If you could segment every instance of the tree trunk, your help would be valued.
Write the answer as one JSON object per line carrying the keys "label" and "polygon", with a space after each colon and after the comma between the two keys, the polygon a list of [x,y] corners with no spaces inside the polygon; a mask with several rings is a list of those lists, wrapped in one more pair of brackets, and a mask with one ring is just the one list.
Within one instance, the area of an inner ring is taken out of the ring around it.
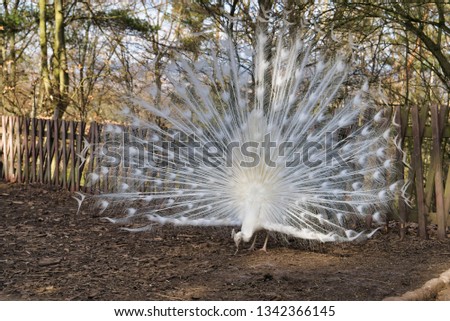
{"label": "tree trunk", "polygon": [[1,34],[0,39],[0,66],[1,70],[0,75],[0,84],[1,102],[0,100],[1,105],[0,105],[2,112],[5,108],[6,100],[5,93],[7,77],[6,76],[6,72],[7,50],[7,45],[6,36]]}
{"label": "tree trunk", "polygon": [[55,14],[54,47],[54,60],[55,64],[54,69],[54,76],[57,87],[55,90],[57,92],[56,105],[54,112],[54,120],[62,117],[66,110],[68,105],[68,93],[69,77],[67,67],[67,56],[65,44],[65,38],[63,6],[63,0],[55,0],[54,3]]}
{"label": "tree trunk", "polygon": [[[14,31],[12,32],[7,32],[3,33],[2,45],[2,77],[1,82],[2,86],[1,91],[1,100],[3,109],[9,112],[15,113],[18,111],[15,107],[14,101],[15,95],[13,94],[16,89],[16,59],[17,61],[16,52],[16,36]],[[10,12],[7,1],[3,1],[3,12],[5,17],[13,17],[17,14],[17,10],[19,2],[16,0]]]}
{"label": "tree trunk", "polygon": [[[48,64],[47,36],[46,31],[46,0],[39,0],[39,37],[41,53],[41,68],[40,72],[41,78],[41,83],[39,95],[39,108],[42,110],[46,110],[45,106],[47,99],[51,99],[50,92],[50,80]],[[36,118],[35,109],[31,116]]]}

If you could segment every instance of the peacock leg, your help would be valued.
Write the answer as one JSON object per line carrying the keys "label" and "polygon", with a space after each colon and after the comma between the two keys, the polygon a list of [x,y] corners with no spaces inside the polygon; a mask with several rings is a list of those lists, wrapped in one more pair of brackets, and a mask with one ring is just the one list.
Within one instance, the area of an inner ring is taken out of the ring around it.
{"label": "peacock leg", "polygon": [[269,232],[267,232],[263,247],[259,250],[266,252],[267,252],[267,245],[269,237]]}
{"label": "peacock leg", "polygon": [[255,250],[255,246],[256,242],[257,234],[255,233],[254,239],[251,245],[248,249],[248,251],[253,251]]}

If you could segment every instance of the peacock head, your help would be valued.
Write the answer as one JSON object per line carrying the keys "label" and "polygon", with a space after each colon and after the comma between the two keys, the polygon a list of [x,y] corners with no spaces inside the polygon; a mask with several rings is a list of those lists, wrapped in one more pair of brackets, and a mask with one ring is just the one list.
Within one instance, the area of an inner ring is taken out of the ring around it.
{"label": "peacock head", "polygon": [[237,232],[236,233],[234,229],[232,231],[232,238],[233,238],[236,245],[237,249],[239,248],[239,244],[240,244],[243,238],[243,236],[242,231]]}

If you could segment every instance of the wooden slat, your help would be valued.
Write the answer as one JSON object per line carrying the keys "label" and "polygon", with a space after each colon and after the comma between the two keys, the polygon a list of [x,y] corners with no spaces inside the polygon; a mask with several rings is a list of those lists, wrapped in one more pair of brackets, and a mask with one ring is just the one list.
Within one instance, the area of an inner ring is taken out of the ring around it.
{"label": "wooden slat", "polygon": [[13,155],[12,154],[13,150],[12,149],[12,135],[13,121],[13,117],[9,117],[7,118],[6,131],[6,144],[5,149],[7,157],[6,164],[7,162],[7,173],[8,181],[13,182],[14,182],[14,178],[13,171],[14,171],[12,159]]}
{"label": "wooden slat", "polygon": [[75,141],[75,125],[74,121],[70,121],[69,124],[69,159],[70,169],[69,182],[68,186],[70,191],[75,191],[75,161],[75,145],[74,147]]}
{"label": "wooden slat", "polygon": [[1,151],[2,153],[2,160],[3,173],[5,181],[8,181],[8,167],[7,160],[6,141],[7,141],[6,136],[7,116],[2,116],[2,141],[1,139],[2,147]]}
{"label": "wooden slat", "polygon": [[[447,177],[445,185],[444,196],[444,213],[450,214],[450,165],[448,166],[447,167]],[[446,125],[450,130],[450,106],[446,105],[442,105],[441,108],[441,126],[445,127]],[[447,226],[450,226],[450,220],[447,216]],[[446,145],[444,141],[443,146],[443,147],[444,153],[446,149]],[[442,130],[440,134],[444,135]],[[450,140],[446,140],[449,142],[449,146],[450,144]]]}
{"label": "wooden slat", "polygon": [[[447,172],[447,176],[444,194],[444,213],[450,214],[450,165],[447,169],[448,173]],[[447,226],[450,226],[450,220],[447,220]]]}
{"label": "wooden slat", "polygon": [[[442,169],[443,183],[445,180],[444,189],[444,212],[450,214],[450,153],[446,152],[450,150],[450,139],[445,139],[441,136]],[[445,114],[441,113],[439,116],[441,121],[441,126],[445,126],[450,125],[450,104],[445,106]],[[450,221],[447,219],[447,226],[450,226]],[[441,105],[441,112],[444,106]],[[442,129],[441,134],[442,136]]]}
{"label": "wooden slat", "polygon": [[[398,212],[400,220],[400,239],[404,239],[406,232],[406,223],[408,216],[407,207],[402,197],[398,197]],[[404,180],[404,165],[402,161],[403,157],[403,152],[400,150],[396,150],[397,165],[397,169],[400,176],[398,179],[400,180]],[[394,122],[400,126],[400,130],[399,131],[400,135],[405,131],[401,129],[408,125],[405,124],[402,116],[401,107],[399,106],[396,111]],[[402,137],[400,142],[404,143],[404,139]]]}
{"label": "wooden slat", "polygon": [[53,121],[53,145],[52,149],[53,159],[54,168],[53,181],[53,185],[58,186],[60,186],[60,170],[59,139],[59,133],[61,120],[57,119]]}
{"label": "wooden slat", "polygon": [[13,178],[12,182],[17,182],[18,177],[17,170],[18,172],[17,165],[17,151],[16,144],[17,140],[15,138],[16,134],[17,136],[18,117],[11,117],[12,123],[11,122],[10,133],[10,152],[11,150],[10,159],[10,166],[11,174]]}
{"label": "wooden slat", "polygon": [[23,117],[17,117],[13,133],[15,140],[14,147],[13,147],[15,151],[15,158],[14,162],[16,166],[15,177],[16,175],[16,181],[19,183],[23,183],[22,172],[22,155],[23,155],[22,151],[21,136],[22,132],[21,129]]}
{"label": "wooden slat", "polygon": [[[111,174],[112,168],[108,168],[108,173],[102,177],[103,181],[103,187],[102,189],[104,193],[111,191],[109,187],[109,183],[111,179]],[[99,129],[100,134],[101,132],[101,137],[100,139],[103,144],[108,141],[108,135],[105,129],[105,126],[102,126],[100,131]],[[97,167],[100,167],[101,163],[101,159],[99,157],[100,154],[98,149],[97,150],[96,154],[97,158]],[[96,147],[101,148],[100,144]]]}
{"label": "wooden slat", "polygon": [[420,136],[420,125],[419,114],[417,104],[412,109],[412,113],[413,139],[414,148],[413,153],[413,157],[415,160],[413,169],[416,177],[415,182],[418,213],[419,232],[419,236],[424,239],[428,238],[426,227],[427,223],[426,220],[427,212],[425,206],[424,194],[423,177],[422,149],[421,145]]}
{"label": "wooden slat", "polygon": [[31,120],[31,139],[30,143],[31,151],[31,182],[34,182],[33,183],[37,181],[37,166],[36,139],[36,124],[37,120],[34,118],[32,119]]}
{"label": "wooden slat", "polygon": [[46,173],[45,177],[45,181],[47,184],[51,184],[52,180],[52,162],[53,158],[52,151],[52,140],[53,142],[52,135],[52,126],[53,122],[49,119],[47,119],[46,122],[46,169],[45,173]]}
{"label": "wooden slat", "polygon": [[24,154],[25,155],[24,162],[24,180],[27,184],[30,180],[29,170],[30,168],[30,163],[29,142],[30,133],[29,132],[30,120],[29,118],[25,118],[23,124],[24,124],[23,131],[23,135],[22,140],[23,138]]}
{"label": "wooden slat", "polygon": [[82,155],[81,155],[83,140],[85,127],[85,123],[83,122],[79,122],[77,123],[78,131],[76,137],[76,152],[75,157],[76,155],[74,167],[75,166],[76,179],[75,184],[75,190],[80,190],[81,174],[80,170],[81,164],[81,159]]}
{"label": "wooden slat", "polygon": [[5,176],[7,181],[11,181],[14,177],[11,177],[11,171],[10,166],[11,168],[10,159],[10,145],[9,141],[10,133],[10,127],[11,117],[6,117],[5,126],[5,143],[4,147],[5,161]]}
{"label": "wooden slat", "polygon": [[83,185],[82,184],[84,168],[85,168],[87,161],[87,151],[88,150],[84,149],[88,147],[88,143],[86,143],[86,142],[89,136],[86,135],[86,130],[87,124],[84,122],[82,122],[83,126],[80,137],[81,137],[80,144],[80,152],[77,160],[78,164],[77,169],[78,175],[77,173],[78,179],[78,190],[82,190]]}
{"label": "wooden slat", "polygon": [[[94,161],[95,157],[94,153],[95,149],[95,144],[98,128],[96,122],[91,122],[89,128],[88,137],[89,147],[88,151],[88,155],[85,155],[85,157],[88,157],[86,161],[88,162],[88,166],[86,167],[88,168],[87,173],[92,173],[94,169]],[[92,186],[87,187],[85,183],[85,189],[83,189],[87,192],[93,193],[94,191],[94,186],[90,185]]]}
{"label": "wooden slat", "polygon": [[37,120],[38,138],[38,143],[37,147],[38,151],[38,180],[40,183],[44,183],[44,163],[43,165],[44,158],[43,137],[43,121],[41,120]]}
{"label": "wooden slat", "polygon": [[[102,140],[103,131],[105,126],[97,124],[96,125],[96,130],[95,135],[94,146],[92,152],[94,155],[94,166],[99,168],[101,164],[100,162],[99,153],[99,149],[104,140]],[[109,173],[106,174],[106,175],[102,177],[103,181],[103,191],[107,190],[108,189],[104,187],[108,185],[108,179]],[[102,192],[102,181],[99,181],[97,186],[98,192]]]}
{"label": "wooden slat", "polygon": [[61,144],[62,152],[61,150],[62,166],[62,187],[66,189],[68,187],[67,176],[67,164],[68,160],[67,155],[67,130],[66,121],[62,119],[61,126]]}
{"label": "wooden slat", "polygon": [[444,190],[443,186],[442,165],[441,155],[440,132],[440,126],[439,111],[437,105],[431,105],[431,117],[433,132],[433,156],[435,160],[436,164],[435,168],[435,186],[436,208],[437,219],[438,227],[437,234],[439,239],[446,239],[447,235],[446,231],[447,225],[446,219],[448,214],[444,212]]}
{"label": "wooden slat", "polygon": [[[89,172],[93,172],[94,168],[96,167],[100,167],[100,163],[98,155],[100,145],[101,137],[101,133],[103,126],[98,124],[99,123],[95,123],[95,128],[94,135],[91,148],[91,154],[93,159],[92,162],[92,170]],[[102,184],[106,184],[109,173],[107,173],[107,174],[103,176],[99,182],[97,183],[96,187],[93,191],[97,192],[101,192],[103,187]]]}

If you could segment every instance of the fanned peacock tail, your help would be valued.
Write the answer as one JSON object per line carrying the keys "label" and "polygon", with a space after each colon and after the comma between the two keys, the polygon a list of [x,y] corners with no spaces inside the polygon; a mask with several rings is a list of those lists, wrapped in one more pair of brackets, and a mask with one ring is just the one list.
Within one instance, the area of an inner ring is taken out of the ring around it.
{"label": "fanned peacock tail", "polygon": [[209,58],[195,64],[181,60],[168,72],[175,93],[163,108],[139,101],[135,101],[153,116],[163,121],[164,127],[136,113],[125,111],[135,129],[135,135],[121,132],[120,127],[108,126],[108,140],[102,149],[102,166],[89,176],[92,184],[104,177],[117,184],[117,192],[101,195],[100,208],[126,213],[122,218],[108,218],[113,222],[129,222],[145,216],[151,222],[144,229],[156,224],[241,226],[241,231],[233,235],[237,245],[242,241],[247,242],[259,230],[282,233],[293,237],[324,241],[347,241],[370,236],[370,231],[359,231],[355,227],[362,218],[372,218],[375,223],[382,221],[401,186],[400,182],[393,182],[394,148],[391,142],[389,116],[372,101],[367,82],[359,90],[350,90],[347,85],[349,70],[344,57],[337,57],[328,62],[318,59],[313,60],[310,48],[299,40],[289,46],[279,39],[269,60],[267,37],[260,33],[253,58],[253,80],[239,65],[235,50],[227,41],[227,58],[220,58],[212,53]]}

